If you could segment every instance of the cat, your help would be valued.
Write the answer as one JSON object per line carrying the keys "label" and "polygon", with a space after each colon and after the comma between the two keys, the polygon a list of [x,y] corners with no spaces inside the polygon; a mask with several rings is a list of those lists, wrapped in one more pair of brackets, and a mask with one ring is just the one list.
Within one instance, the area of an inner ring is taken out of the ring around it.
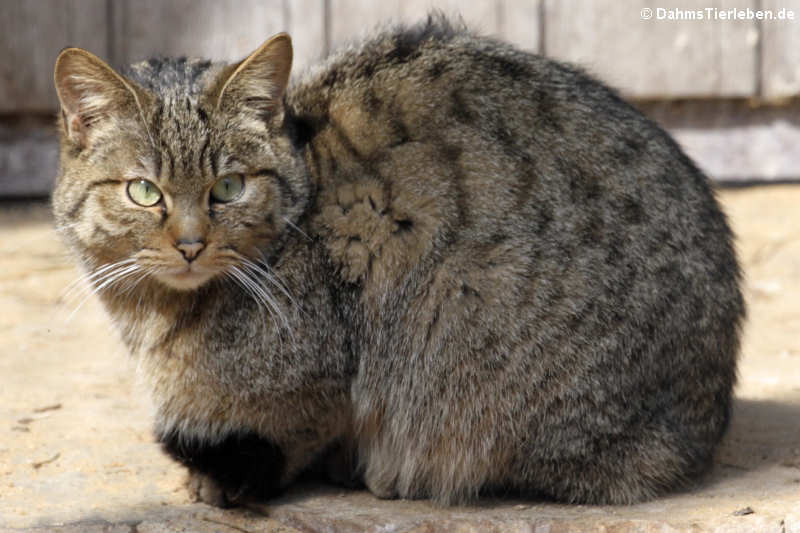
{"label": "cat", "polygon": [[190,487],[197,499],[220,506],[266,501],[308,472],[325,473],[340,483],[366,487],[379,498],[427,498],[444,505],[471,501],[484,494],[515,494],[570,503],[630,504],[683,487],[707,470],[728,424],[744,306],[732,233],[706,178],[667,134],[609,89],[578,69],[481,36],[437,14],[417,24],[391,26],[337,52],[289,83],[293,49],[288,35],[279,33],[238,64],[185,59],[151,59],[119,73],[90,53],[73,47],[60,52],[54,69],[60,105],[61,165],[52,200],[58,230],[77,257],[151,389],[156,412],[155,433],[165,450],[190,471]]}

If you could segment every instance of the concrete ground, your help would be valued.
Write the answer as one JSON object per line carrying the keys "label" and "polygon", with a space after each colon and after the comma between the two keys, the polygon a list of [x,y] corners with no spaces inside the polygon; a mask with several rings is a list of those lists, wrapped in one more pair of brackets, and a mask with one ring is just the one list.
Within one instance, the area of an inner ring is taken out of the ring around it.
{"label": "concrete ground", "polygon": [[118,532],[405,531],[427,532],[438,531],[744,531],[800,533],[800,185],[724,190],[719,194],[739,238],[739,252],[746,270],[746,294],[749,304],[733,423],[711,474],[691,489],[649,503],[626,507],[563,506],[530,501],[482,501],[473,507],[437,508],[426,502],[380,501],[365,492],[350,492],[331,487],[303,486],[259,509],[223,511],[191,502],[182,484],[185,473],[163,455],[151,437],[149,408],[145,389],[136,383],[135,371],[97,301],[91,297],[70,317],[84,293],[65,295],[65,290],[77,275],[53,231],[47,209],[43,204],[0,204],[0,444],[0,531]]}

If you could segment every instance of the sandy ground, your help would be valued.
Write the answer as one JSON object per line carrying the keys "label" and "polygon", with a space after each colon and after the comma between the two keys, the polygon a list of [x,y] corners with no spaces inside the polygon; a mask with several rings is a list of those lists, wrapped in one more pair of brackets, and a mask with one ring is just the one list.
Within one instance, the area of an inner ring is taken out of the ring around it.
{"label": "sandy ground", "polygon": [[724,190],[719,195],[739,237],[738,248],[747,273],[746,290],[749,307],[733,423],[711,474],[692,489],[645,504],[628,507],[563,506],[521,501],[487,501],[473,507],[438,509],[425,502],[382,502],[363,492],[348,492],[328,487],[300,487],[257,511],[222,511],[191,503],[182,485],[183,471],[162,454],[151,438],[149,406],[144,388],[136,384],[135,371],[97,301],[91,296],[73,313],[86,291],[64,292],[78,276],[52,229],[47,207],[42,204],[0,204],[0,433],[0,530],[73,531],[408,531],[577,531],[602,527],[610,531],[755,531],[800,533],[800,185]]}

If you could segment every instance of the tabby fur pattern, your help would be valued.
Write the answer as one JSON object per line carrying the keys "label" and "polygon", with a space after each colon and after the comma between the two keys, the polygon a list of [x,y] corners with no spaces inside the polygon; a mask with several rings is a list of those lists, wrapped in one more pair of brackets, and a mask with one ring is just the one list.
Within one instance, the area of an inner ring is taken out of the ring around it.
{"label": "tabby fur pattern", "polygon": [[[341,50],[290,82],[291,40],[278,34],[240,63],[228,65],[199,60],[153,59],[119,73],[85,50],[67,48],[56,61],[55,80],[61,104],[61,168],[52,200],[58,229],[76,256],[149,384],[156,408],[156,434],[171,455],[189,467],[197,497],[221,506],[269,498],[311,469],[328,471],[339,482],[364,485],[381,498],[430,498],[442,504],[465,502],[485,492],[510,492],[567,502],[631,504],[684,484],[706,470],[728,424],[744,308],[731,232],[706,178],[667,134],[606,87],[579,70],[473,33],[438,16],[413,26],[395,26]],[[156,205],[142,206],[133,200],[132,182],[161,197]],[[244,184],[238,198],[217,201],[217,186],[233,187]]]}

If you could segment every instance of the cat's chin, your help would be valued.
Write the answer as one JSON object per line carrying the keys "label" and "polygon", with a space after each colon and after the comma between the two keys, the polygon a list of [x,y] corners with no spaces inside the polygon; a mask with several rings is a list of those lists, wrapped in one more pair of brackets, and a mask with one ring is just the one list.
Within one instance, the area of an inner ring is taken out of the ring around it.
{"label": "cat's chin", "polygon": [[205,272],[188,271],[174,274],[161,274],[156,277],[161,283],[172,289],[183,291],[187,291],[196,290],[212,278],[214,274]]}

